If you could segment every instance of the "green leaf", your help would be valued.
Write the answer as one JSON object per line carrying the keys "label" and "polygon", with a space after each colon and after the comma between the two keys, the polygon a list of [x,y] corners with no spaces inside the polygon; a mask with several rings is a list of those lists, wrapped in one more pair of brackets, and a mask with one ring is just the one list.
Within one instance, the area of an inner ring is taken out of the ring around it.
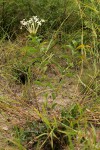
{"label": "green leaf", "polygon": [[34,48],[34,47],[27,46],[22,49],[26,54],[33,54],[39,52],[39,50]]}

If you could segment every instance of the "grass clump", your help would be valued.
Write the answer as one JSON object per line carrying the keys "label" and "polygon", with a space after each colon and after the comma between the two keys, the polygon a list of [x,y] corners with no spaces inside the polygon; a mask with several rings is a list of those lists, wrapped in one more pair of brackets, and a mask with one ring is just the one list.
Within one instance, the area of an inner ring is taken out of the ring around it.
{"label": "grass clump", "polygon": [[22,141],[21,144],[23,143],[24,146],[27,145],[26,147],[28,147],[25,149],[55,149],[53,150],[60,149],[78,149],[76,148],[85,149],[99,149],[99,145],[97,141],[96,132],[94,125],[88,120],[88,116],[87,112],[88,112],[87,108],[77,103],[78,104],[73,104],[73,105],[66,109],[63,109],[59,115],[59,119],[58,117],[49,115],[47,111],[45,110],[44,109],[41,113],[36,110],[35,110],[38,114],[40,118],[38,121],[29,122],[25,125],[25,129],[24,130],[23,128],[21,133],[21,129],[15,129],[15,137]]}

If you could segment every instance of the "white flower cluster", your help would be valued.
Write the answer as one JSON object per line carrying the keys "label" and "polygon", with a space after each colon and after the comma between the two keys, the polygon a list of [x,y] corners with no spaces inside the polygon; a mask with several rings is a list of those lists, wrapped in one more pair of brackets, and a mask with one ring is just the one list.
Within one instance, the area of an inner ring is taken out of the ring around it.
{"label": "white flower cluster", "polygon": [[21,27],[22,30],[22,27],[25,27],[30,34],[34,34],[34,36],[37,32],[40,25],[41,27],[42,23],[46,22],[45,21],[44,19],[40,19],[36,16],[32,16],[28,21],[24,19],[21,21],[20,22],[22,26]]}

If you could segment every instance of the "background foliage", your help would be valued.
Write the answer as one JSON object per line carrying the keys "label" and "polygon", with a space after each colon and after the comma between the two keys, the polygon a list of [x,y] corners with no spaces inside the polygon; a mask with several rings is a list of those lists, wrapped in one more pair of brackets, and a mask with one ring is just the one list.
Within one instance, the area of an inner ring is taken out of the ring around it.
{"label": "background foliage", "polygon": [[[0,61],[0,77],[1,81],[0,86],[0,108],[8,120],[13,120],[12,111],[19,119],[21,114],[25,121],[24,127],[16,125],[13,129],[13,140],[9,139],[10,143],[17,146],[19,150],[44,148],[44,150],[50,147],[50,150],[63,149],[65,147],[70,150],[74,150],[74,148],[85,150],[99,150],[100,146],[97,137],[100,124],[100,57],[100,0],[0,0]],[[28,19],[33,16],[37,16],[46,21],[40,28],[36,36],[31,37],[25,29],[20,30],[20,21],[25,18]],[[59,95],[61,96],[61,93],[63,98],[60,101],[62,101],[67,97],[71,100],[70,104],[66,109],[66,104],[63,104],[62,110],[57,110],[55,106],[60,107],[55,101],[56,97],[59,103]],[[71,90],[72,98],[70,95],[70,84],[75,84],[76,86],[73,92]],[[41,94],[44,101],[42,106],[38,101],[38,95],[41,101]],[[52,102],[49,106],[49,94],[51,94]],[[72,94],[75,92],[77,87],[79,93],[75,95]],[[31,120],[34,115],[32,114],[36,114],[36,120]],[[12,119],[9,119],[9,115],[10,111]],[[65,80],[71,80],[71,83],[67,81]]]}

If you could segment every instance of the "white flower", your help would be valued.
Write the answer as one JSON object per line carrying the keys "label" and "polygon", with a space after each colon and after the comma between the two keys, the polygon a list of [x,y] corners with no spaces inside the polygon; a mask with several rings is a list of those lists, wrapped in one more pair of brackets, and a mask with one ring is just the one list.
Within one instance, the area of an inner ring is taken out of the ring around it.
{"label": "white flower", "polygon": [[32,23],[33,22],[32,18],[29,18],[31,19],[27,22]]}
{"label": "white flower", "polygon": [[28,20],[27,21],[24,19],[21,21],[20,22],[22,26],[21,25],[21,30],[23,26],[25,27],[30,34],[36,34],[38,30],[39,26],[41,26],[44,21],[45,23],[45,20],[44,19],[40,19],[36,16],[33,16]]}
{"label": "white flower", "polygon": [[36,17],[38,16],[33,16],[33,20],[36,22],[40,21],[38,20],[40,19]]}
{"label": "white flower", "polygon": [[45,22],[45,20],[43,19],[41,19],[41,22]]}
{"label": "white flower", "polygon": [[26,24],[28,23],[24,20],[20,21],[20,23],[24,26],[28,25]]}
{"label": "white flower", "polygon": [[22,31],[22,26],[20,28]]}
{"label": "white flower", "polygon": [[38,21],[37,23],[40,27],[42,25],[41,21]]}

